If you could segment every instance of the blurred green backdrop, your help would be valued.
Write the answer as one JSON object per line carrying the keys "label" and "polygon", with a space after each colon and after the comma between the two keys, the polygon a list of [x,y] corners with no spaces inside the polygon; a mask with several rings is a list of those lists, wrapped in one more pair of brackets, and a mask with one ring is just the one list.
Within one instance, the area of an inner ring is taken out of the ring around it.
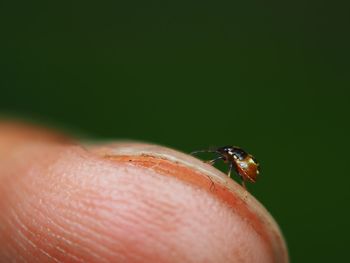
{"label": "blurred green backdrop", "polygon": [[292,262],[344,262],[348,257],[350,212],[348,206],[349,196],[349,101],[350,97],[349,58],[349,10],[346,6],[326,1],[210,1],[101,1],[93,3],[82,1],[61,2],[3,1],[0,5],[0,114],[7,117],[13,115],[47,123],[98,139],[117,139],[122,138],[150,141],[186,151],[230,144],[239,145],[255,155],[262,163],[262,176],[257,184],[248,186],[250,190],[269,209],[279,223],[286,237]]}

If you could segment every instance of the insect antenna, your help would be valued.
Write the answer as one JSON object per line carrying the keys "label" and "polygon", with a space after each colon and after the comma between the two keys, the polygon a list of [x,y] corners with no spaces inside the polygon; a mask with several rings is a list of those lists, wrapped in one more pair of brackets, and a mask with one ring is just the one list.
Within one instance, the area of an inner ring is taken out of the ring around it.
{"label": "insect antenna", "polygon": [[217,153],[217,150],[208,149],[206,150],[202,150],[194,151],[189,154],[194,155],[195,155],[199,153]]}

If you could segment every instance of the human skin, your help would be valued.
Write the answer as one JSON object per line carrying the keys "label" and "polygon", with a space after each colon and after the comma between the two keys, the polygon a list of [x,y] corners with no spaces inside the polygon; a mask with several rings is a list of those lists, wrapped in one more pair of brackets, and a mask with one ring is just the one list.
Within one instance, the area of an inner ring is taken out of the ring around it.
{"label": "human skin", "polygon": [[0,262],[185,262],[288,262],[288,254],[283,237],[276,223],[259,202],[238,184],[213,167],[189,155],[161,146],[129,142],[98,145],[81,145],[75,141],[52,131],[24,124],[6,121],[0,124]]}

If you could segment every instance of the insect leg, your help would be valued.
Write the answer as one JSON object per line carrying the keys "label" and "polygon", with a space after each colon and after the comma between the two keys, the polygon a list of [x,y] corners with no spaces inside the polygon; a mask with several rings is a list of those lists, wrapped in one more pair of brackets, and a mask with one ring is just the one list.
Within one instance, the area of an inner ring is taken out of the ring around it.
{"label": "insect leg", "polygon": [[204,162],[207,163],[211,165],[215,164],[215,162],[219,160],[226,159],[222,156],[219,156],[211,160],[207,161]]}
{"label": "insect leg", "polygon": [[245,179],[244,181],[243,177],[241,177],[242,181],[241,182],[242,186],[246,191],[247,189],[245,182]]}
{"label": "insect leg", "polygon": [[233,168],[235,168],[236,173],[240,178],[241,180],[241,184],[244,189],[247,190],[246,184],[245,181],[246,181],[244,177],[240,174],[239,174],[235,165],[233,164],[235,163],[230,163],[229,169],[228,176],[231,177],[230,175],[232,171]]}
{"label": "insect leg", "polygon": [[231,178],[231,173],[233,168],[233,164],[231,163],[229,164],[228,177]]}

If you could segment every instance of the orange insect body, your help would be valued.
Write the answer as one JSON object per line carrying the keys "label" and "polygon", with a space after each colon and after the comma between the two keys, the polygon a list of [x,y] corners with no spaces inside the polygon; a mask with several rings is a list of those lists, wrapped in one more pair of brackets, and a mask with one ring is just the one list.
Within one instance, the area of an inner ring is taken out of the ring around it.
{"label": "orange insect body", "polygon": [[245,159],[241,160],[236,160],[236,169],[238,174],[247,179],[251,182],[256,182],[257,177],[259,173],[259,165],[250,154]]}

